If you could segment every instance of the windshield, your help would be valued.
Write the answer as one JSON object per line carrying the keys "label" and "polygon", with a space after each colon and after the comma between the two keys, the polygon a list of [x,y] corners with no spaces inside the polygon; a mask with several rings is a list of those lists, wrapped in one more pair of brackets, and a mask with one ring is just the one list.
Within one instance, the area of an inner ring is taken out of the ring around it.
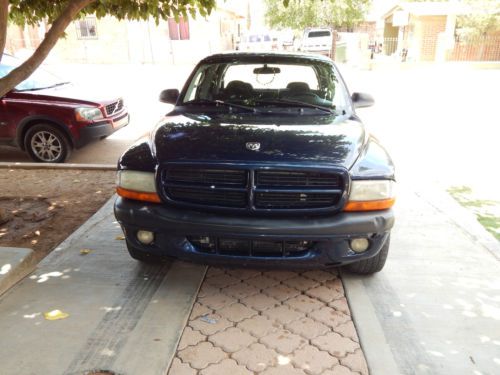
{"label": "windshield", "polygon": [[[15,89],[19,91],[38,90],[45,88],[52,87],[62,82],[62,80],[51,74],[45,71],[38,69],[27,79],[16,86]],[[4,56],[1,61],[0,66],[0,78],[5,76],[19,65],[16,59],[6,56]]]}
{"label": "windshield", "polygon": [[200,65],[193,76],[182,99],[181,104],[212,101],[222,101],[226,103],[237,103],[255,107],[274,106],[296,106],[301,103],[306,107],[319,106],[332,109],[345,107],[345,92],[336,75],[333,65],[325,61],[296,59],[290,62],[266,63],[249,63],[233,61]]}

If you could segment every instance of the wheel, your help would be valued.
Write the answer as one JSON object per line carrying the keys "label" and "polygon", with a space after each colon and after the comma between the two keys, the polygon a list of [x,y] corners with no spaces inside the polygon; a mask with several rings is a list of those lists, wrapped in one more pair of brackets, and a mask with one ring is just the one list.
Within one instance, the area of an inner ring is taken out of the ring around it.
{"label": "wheel", "polygon": [[130,256],[134,259],[144,263],[161,263],[165,262],[170,259],[167,257],[163,257],[155,255],[145,252],[139,250],[131,245],[130,245],[127,240],[127,249],[129,253]]}
{"label": "wheel", "polygon": [[33,160],[39,162],[63,163],[70,155],[71,149],[70,143],[64,134],[54,126],[49,124],[38,124],[33,126],[27,131],[24,142],[26,151]]}
{"label": "wheel", "polygon": [[371,258],[358,261],[354,263],[347,265],[346,268],[353,273],[364,274],[369,275],[381,271],[385,265],[389,250],[390,242],[390,234],[380,251],[377,255]]}

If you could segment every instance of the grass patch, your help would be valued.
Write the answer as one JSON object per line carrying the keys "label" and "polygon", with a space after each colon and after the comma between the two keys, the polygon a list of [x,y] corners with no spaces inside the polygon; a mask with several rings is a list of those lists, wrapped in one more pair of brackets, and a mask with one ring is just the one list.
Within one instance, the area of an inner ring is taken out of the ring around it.
{"label": "grass patch", "polygon": [[454,187],[450,187],[447,191],[454,199],[464,207],[471,211],[475,214],[477,219],[485,229],[492,233],[495,238],[500,241],[500,201],[496,201],[484,199],[480,199],[476,196],[471,188],[467,186],[456,186]]}

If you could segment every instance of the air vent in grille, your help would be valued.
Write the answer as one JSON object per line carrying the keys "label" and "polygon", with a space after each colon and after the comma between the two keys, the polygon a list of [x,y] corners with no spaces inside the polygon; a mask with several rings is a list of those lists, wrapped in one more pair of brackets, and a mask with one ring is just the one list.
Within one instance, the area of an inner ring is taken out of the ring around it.
{"label": "air vent in grille", "polygon": [[257,240],[234,238],[226,238],[203,236],[188,236],[188,241],[194,246],[196,250],[203,253],[239,256],[270,257],[297,257],[305,255],[309,251],[313,249],[317,242],[308,240],[286,241],[267,239],[261,239]]}
{"label": "air vent in grille", "polygon": [[200,188],[194,187],[168,187],[166,190],[167,195],[172,199],[181,202],[204,205],[215,206],[240,208],[244,208],[247,204],[246,193],[245,191],[214,190],[201,187]]}
{"label": "air vent in grille", "polygon": [[106,113],[109,117],[110,116],[121,111],[124,105],[122,99],[118,100],[118,101],[105,106]]}
{"label": "air vent in grille", "polygon": [[272,209],[294,209],[313,208],[330,207],[335,205],[339,202],[340,194],[336,193],[314,193],[304,191],[306,192],[257,192],[255,196],[255,204],[257,208]]}
{"label": "air vent in grille", "polygon": [[340,177],[336,174],[319,172],[299,171],[262,170],[260,171],[256,171],[256,186],[267,186],[269,187],[280,186],[286,187],[291,186],[301,186],[328,187],[333,188],[340,187],[341,183]]}
{"label": "air vent in grille", "polygon": [[235,185],[244,187],[246,185],[247,177],[247,172],[243,170],[219,169],[191,168],[180,167],[178,168],[170,168],[165,173],[165,178],[167,182],[182,183],[191,183],[207,185],[215,185],[219,184],[226,185]]}

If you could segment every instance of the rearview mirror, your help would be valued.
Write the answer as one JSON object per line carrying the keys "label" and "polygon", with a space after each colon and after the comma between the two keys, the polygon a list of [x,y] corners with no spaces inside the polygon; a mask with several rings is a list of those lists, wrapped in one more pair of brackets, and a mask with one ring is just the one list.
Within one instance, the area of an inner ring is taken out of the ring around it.
{"label": "rearview mirror", "polygon": [[164,103],[172,104],[176,104],[177,101],[179,97],[179,90],[177,89],[166,89],[168,90],[164,90],[160,93],[159,100]]}
{"label": "rearview mirror", "polygon": [[256,68],[253,71],[254,74],[277,74],[281,71],[279,67],[268,67],[267,64],[262,67]]}
{"label": "rearview mirror", "polygon": [[360,108],[373,106],[375,102],[374,99],[370,94],[364,93],[354,92],[351,97],[353,104],[355,108]]}

